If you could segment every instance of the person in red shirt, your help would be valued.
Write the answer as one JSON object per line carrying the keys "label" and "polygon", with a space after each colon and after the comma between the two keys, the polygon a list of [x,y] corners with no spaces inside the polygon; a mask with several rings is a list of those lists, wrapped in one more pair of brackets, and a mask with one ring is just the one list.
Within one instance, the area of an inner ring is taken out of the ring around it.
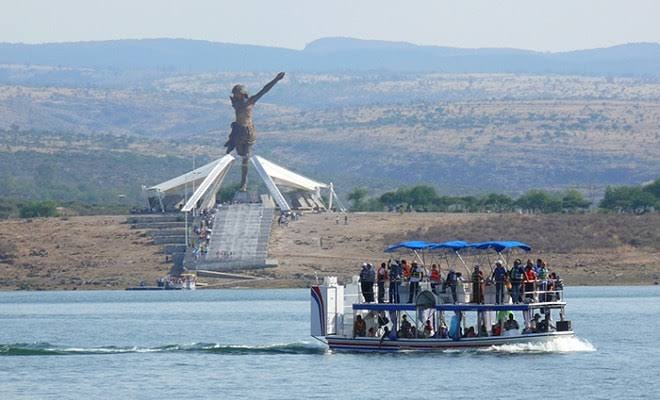
{"label": "person in red shirt", "polygon": [[534,299],[535,284],[537,276],[533,269],[531,265],[527,265],[525,269],[524,278],[524,290],[526,299]]}

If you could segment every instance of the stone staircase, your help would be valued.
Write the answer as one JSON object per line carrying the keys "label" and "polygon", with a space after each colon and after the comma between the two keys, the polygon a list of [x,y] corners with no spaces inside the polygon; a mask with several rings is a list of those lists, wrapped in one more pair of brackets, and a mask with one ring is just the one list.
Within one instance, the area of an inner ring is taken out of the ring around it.
{"label": "stone staircase", "polygon": [[268,255],[268,245],[274,214],[274,209],[257,203],[251,204],[233,204],[219,208],[215,215],[212,234],[206,255],[199,258],[193,262],[194,268],[198,270],[221,271],[236,269],[261,268],[274,264],[274,262],[267,259]]}
{"label": "stone staircase", "polygon": [[143,230],[151,240],[151,244],[160,246],[162,251],[173,264],[173,271],[181,269],[186,250],[185,237],[185,227],[184,216],[180,213],[174,214],[159,214],[137,215],[128,217],[126,222],[131,225],[131,229]]}

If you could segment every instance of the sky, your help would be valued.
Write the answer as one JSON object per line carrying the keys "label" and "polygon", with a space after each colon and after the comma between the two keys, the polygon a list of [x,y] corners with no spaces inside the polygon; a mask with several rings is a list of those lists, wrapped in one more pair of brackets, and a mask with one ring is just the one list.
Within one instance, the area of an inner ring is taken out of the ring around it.
{"label": "sky", "polygon": [[206,40],[220,42],[263,45],[299,49],[318,38],[335,36],[409,42],[417,44],[462,47],[507,47],[546,51],[558,51],[602,47],[631,42],[660,42],[660,0],[407,0],[274,0],[106,0],[0,0],[0,42],[32,43],[168,37]]}

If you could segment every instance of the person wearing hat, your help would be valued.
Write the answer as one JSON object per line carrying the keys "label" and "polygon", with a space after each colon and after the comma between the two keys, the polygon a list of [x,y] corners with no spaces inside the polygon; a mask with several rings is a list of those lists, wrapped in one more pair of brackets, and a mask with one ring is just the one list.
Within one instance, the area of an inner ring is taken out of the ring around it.
{"label": "person wearing hat", "polygon": [[495,267],[492,274],[492,279],[494,280],[496,288],[496,304],[502,304],[504,297],[504,290],[505,282],[508,272],[503,265],[503,261],[499,260],[495,263]]}
{"label": "person wearing hat", "polygon": [[286,75],[284,72],[279,72],[275,78],[261,89],[258,93],[253,96],[249,96],[247,89],[244,85],[236,85],[232,88],[231,103],[235,111],[235,120],[231,125],[231,132],[228,139],[225,144],[227,154],[231,153],[235,148],[238,155],[242,157],[241,191],[247,191],[247,182],[248,162],[252,145],[256,144],[256,130],[253,123],[252,116],[252,111],[255,103]]}

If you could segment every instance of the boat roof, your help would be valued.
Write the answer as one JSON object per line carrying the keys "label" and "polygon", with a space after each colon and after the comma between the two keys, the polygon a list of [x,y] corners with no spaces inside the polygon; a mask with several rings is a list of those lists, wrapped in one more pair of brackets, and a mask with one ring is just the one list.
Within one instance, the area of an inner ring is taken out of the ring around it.
{"label": "boat roof", "polygon": [[402,248],[413,250],[421,250],[430,248],[438,243],[431,242],[427,242],[422,240],[414,240],[410,241],[405,241],[390,245],[385,250],[385,252],[392,252]]}
{"label": "boat roof", "polygon": [[393,252],[400,249],[419,250],[426,250],[447,249],[457,251],[464,249],[474,249],[485,250],[492,249],[499,253],[500,252],[511,249],[520,249],[526,252],[531,251],[531,246],[526,243],[514,240],[482,241],[484,242],[467,242],[459,240],[446,241],[439,243],[420,240],[413,240],[396,243],[386,247],[385,252]]}
{"label": "boat roof", "polygon": [[[559,308],[565,306],[566,302],[548,302],[544,303],[508,304],[438,304],[432,307],[439,311],[526,311],[539,308]],[[357,303],[352,306],[353,310],[376,311],[415,311],[419,308],[414,304],[394,304],[372,303]]]}

